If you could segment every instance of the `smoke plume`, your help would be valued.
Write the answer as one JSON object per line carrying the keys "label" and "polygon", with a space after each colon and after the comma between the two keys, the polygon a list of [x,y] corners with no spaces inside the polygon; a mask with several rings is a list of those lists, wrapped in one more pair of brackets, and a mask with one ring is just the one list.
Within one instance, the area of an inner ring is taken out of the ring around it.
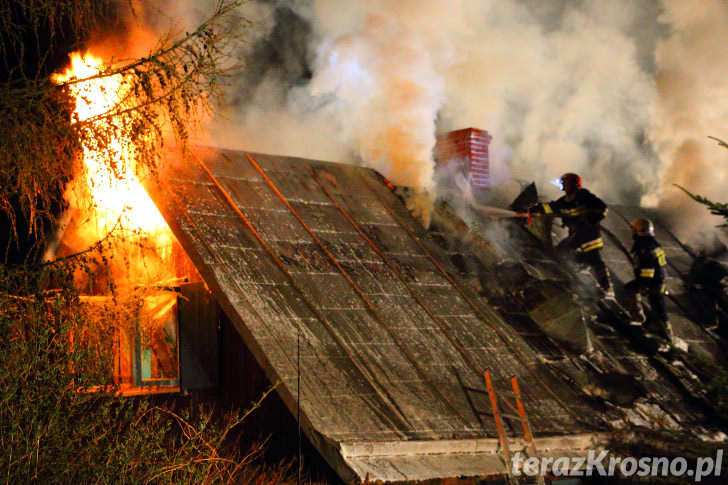
{"label": "smoke plume", "polygon": [[[377,169],[394,182],[428,192],[435,188],[432,152],[436,133],[471,126],[488,130],[493,137],[490,158],[493,183],[512,187],[512,180],[535,181],[544,198],[560,194],[549,182],[566,171],[579,173],[588,187],[611,203],[657,206],[683,235],[694,231],[683,214],[707,214],[706,210],[672,187],[675,182],[696,193],[721,200],[728,154],[706,135],[728,138],[728,84],[724,83],[728,65],[728,4],[719,1],[663,0],[546,0],[535,2],[520,0],[398,1],[262,0],[245,4],[241,13],[253,22],[240,55],[247,69],[233,81],[227,103],[212,128],[213,143],[226,147],[360,164]],[[709,227],[718,222],[704,219],[700,221]],[[195,13],[194,9],[181,7],[178,12]]]}
{"label": "smoke plume", "polygon": [[657,71],[655,77],[656,96],[651,119],[650,138],[661,160],[659,186],[656,198],[662,213],[684,234],[720,223],[722,219],[709,215],[704,207],[686,200],[686,196],[672,185],[679,184],[692,192],[706,196],[717,202],[727,202],[725,185],[728,174],[728,151],[706,136],[710,135],[723,139],[728,138],[728,86],[726,79],[728,68],[728,4],[724,2],[691,2],[683,0],[665,0],[662,19],[671,26],[671,35],[660,42],[656,51]]}

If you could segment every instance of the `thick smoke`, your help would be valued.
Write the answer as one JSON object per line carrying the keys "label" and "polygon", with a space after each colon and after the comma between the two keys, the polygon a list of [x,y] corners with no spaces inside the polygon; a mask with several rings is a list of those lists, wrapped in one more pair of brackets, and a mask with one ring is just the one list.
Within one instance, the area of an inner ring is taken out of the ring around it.
{"label": "thick smoke", "polygon": [[724,221],[708,214],[704,207],[691,202],[672,184],[677,184],[691,191],[708,197],[717,202],[728,202],[725,186],[728,173],[728,151],[706,136],[711,135],[724,140],[728,138],[728,49],[728,2],[694,2],[683,0],[665,0],[665,10],[662,19],[672,27],[671,35],[661,41],[656,51],[657,71],[655,77],[656,98],[651,119],[650,138],[661,160],[659,190],[655,195],[663,214],[670,219],[681,233],[687,235],[698,229],[707,228]]}
{"label": "thick smoke", "polygon": [[[643,41],[635,34],[658,29],[657,22],[645,29],[643,9],[651,8],[656,19],[658,10],[654,3],[622,0],[604,8],[601,2],[539,2],[535,10],[531,2],[467,1],[348,2],[345,9],[339,1],[262,4],[271,12],[257,25],[267,33],[252,52],[250,68],[237,92],[245,93],[229,116],[240,123],[235,131],[220,132],[218,140],[226,145],[238,140],[249,148],[345,161],[358,161],[381,171],[397,183],[428,189],[432,187],[432,150],[435,132],[472,126],[488,129],[493,136],[492,172],[497,182],[507,178],[534,179],[547,191],[552,190],[548,182],[566,170],[581,172],[592,188],[614,199],[636,202],[658,166],[644,141],[652,98],[652,76],[645,71]],[[612,178],[630,169],[632,178],[613,185]],[[264,53],[268,65],[258,57]],[[297,67],[305,63],[311,71]]]}
{"label": "thick smoke", "polygon": [[488,130],[492,136],[491,171],[495,184],[513,187],[512,180],[535,181],[544,197],[558,196],[558,189],[548,183],[566,171],[579,172],[588,187],[611,203],[655,205],[669,213],[708,212],[672,186],[675,182],[694,192],[721,200],[722,167],[728,167],[728,152],[706,136],[728,137],[728,86],[724,80],[728,67],[728,5],[723,1],[659,0],[546,0],[535,2],[522,0],[398,1],[279,0],[247,3],[242,13],[254,22],[242,53],[247,70],[234,81],[228,103],[212,131],[215,143],[229,147],[361,164],[377,169],[396,183],[431,191],[434,186],[432,150],[437,132],[472,126]]}

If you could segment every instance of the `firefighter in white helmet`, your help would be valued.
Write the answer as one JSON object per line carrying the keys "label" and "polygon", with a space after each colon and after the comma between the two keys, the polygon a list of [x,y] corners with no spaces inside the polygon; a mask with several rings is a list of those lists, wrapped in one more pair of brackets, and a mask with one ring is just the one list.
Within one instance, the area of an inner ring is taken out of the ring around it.
{"label": "firefighter in white helmet", "polygon": [[624,288],[624,305],[633,319],[630,323],[638,326],[645,322],[646,318],[641,305],[642,296],[646,295],[651,308],[663,325],[667,338],[671,341],[675,340],[668,318],[665,300],[665,282],[667,274],[666,267],[667,263],[664,251],[654,236],[654,224],[648,218],[637,218],[631,224],[634,243],[631,250],[632,255],[635,279],[627,283]]}
{"label": "firefighter in white helmet", "polygon": [[597,281],[602,297],[614,298],[609,271],[601,256],[601,250],[604,245],[601,235],[600,221],[604,219],[608,211],[607,205],[598,197],[582,186],[581,178],[576,173],[565,173],[560,177],[561,188],[566,194],[555,201],[536,204],[529,209],[530,213],[552,214],[561,218],[568,231],[568,236],[556,246],[557,251],[569,251],[578,263],[587,266]]}

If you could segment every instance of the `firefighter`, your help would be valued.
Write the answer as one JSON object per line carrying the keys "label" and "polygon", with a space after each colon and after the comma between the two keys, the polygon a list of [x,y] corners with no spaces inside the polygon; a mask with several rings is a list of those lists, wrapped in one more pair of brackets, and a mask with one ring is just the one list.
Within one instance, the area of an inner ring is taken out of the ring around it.
{"label": "firefighter", "polygon": [[563,223],[568,230],[568,236],[556,246],[557,251],[563,252],[567,251],[571,253],[579,264],[584,265],[589,269],[599,285],[601,296],[607,298],[614,298],[609,271],[601,256],[601,250],[604,245],[601,235],[600,221],[604,219],[608,211],[606,204],[598,197],[583,187],[581,179],[576,173],[565,173],[560,178],[561,188],[566,194],[555,201],[533,205],[530,209],[531,213],[552,214],[562,218]]}
{"label": "firefighter", "polygon": [[631,250],[632,255],[635,279],[627,283],[624,288],[624,305],[633,319],[630,324],[640,326],[645,322],[646,318],[641,305],[642,296],[646,295],[651,308],[662,324],[668,339],[673,342],[674,338],[671,326],[669,322],[665,302],[666,257],[664,251],[654,237],[654,224],[647,218],[638,218],[631,223],[634,244]]}

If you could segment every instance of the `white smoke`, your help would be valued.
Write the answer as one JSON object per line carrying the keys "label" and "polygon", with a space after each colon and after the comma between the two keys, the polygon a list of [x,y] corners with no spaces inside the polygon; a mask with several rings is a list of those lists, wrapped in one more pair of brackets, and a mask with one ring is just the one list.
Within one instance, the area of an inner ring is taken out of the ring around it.
{"label": "white smoke", "polygon": [[281,0],[246,3],[243,13],[254,22],[247,47],[241,54],[248,66],[231,90],[231,102],[212,131],[216,144],[228,147],[368,165],[397,183],[428,191],[434,186],[432,154],[436,132],[473,126],[488,130],[493,137],[490,158],[492,180],[501,185],[512,179],[535,181],[545,197],[560,194],[548,181],[567,171],[579,173],[588,187],[611,203],[656,205],[674,211],[688,210],[705,215],[705,209],[671,188],[675,182],[696,193],[722,200],[723,166],[728,167],[728,152],[706,136],[728,137],[728,49],[728,4],[722,1],[662,0],[545,0],[537,2],[518,0],[404,0],[400,1]]}
{"label": "white smoke", "polygon": [[628,37],[625,18],[634,1],[609,2],[613,9],[605,10],[601,2],[582,2],[575,8],[560,13],[556,26],[548,29],[527,4],[516,2],[494,2],[469,15],[471,27],[458,45],[471,47],[462,51],[461,60],[448,74],[448,103],[443,109],[454,127],[476,124],[489,130],[494,138],[490,159],[497,177],[510,176],[535,181],[544,193],[558,194],[547,182],[567,171],[580,173],[587,184],[597,192],[613,199],[620,199],[636,188],[635,184],[613,184],[614,177],[629,171],[639,176],[650,170],[650,160],[642,160],[638,137],[645,124],[650,103],[650,79],[639,66],[635,42]]}
{"label": "white smoke", "polygon": [[[492,172],[496,182],[509,177],[533,179],[546,187],[547,181],[567,170],[580,172],[594,189],[617,198],[639,192],[639,180],[647,180],[656,167],[639,143],[647,125],[652,92],[650,76],[638,65],[636,40],[628,35],[641,2],[626,0],[610,3],[609,9],[597,1],[575,3],[573,8],[558,12],[558,24],[548,29],[543,14],[529,10],[531,4],[514,1],[386,1],[346,2],[321,0],[305,4],[279,2],[270,8],[289,8],[307,21],[311,28],[307,53],[312,73],[305,83],[287,87],[273,77],[260,82],[232,118],[240,123],[234,135],[228,130],[221,131],[218,140],[227,145],[241,139],[249,148],[345,161],[361,159],[364,164],[376,168],[396,182],[426,189],[432,187],[432,153],[435,131],[473,126],[487,129],[493,136]],[[636,182],[623,184],[615,191],[611,174],[623,174],[628,167]]]}
{"label": "white smoke", "polygon": [[724,221],[720,217],[711,216],[704,207],[693,202],[672,185],[677,184],[694,193],[706,196],[717,202],[728,202],[725,186],[728,175],[728,151],[706,136],[711,135],[725,140],[728,136],[728,49],[728,2],[692,2],[684,0],[664,0],[665,12],[662,19],[672,27],[671,35],[659,44],[656,54],[658,69],[655,78],[656,98],[652,113],[650,138],[661,160],[659,190],[649,202],[656,200],[666,217],[672,220],[681,236],[695,235],[696,230],[709,228]]}

